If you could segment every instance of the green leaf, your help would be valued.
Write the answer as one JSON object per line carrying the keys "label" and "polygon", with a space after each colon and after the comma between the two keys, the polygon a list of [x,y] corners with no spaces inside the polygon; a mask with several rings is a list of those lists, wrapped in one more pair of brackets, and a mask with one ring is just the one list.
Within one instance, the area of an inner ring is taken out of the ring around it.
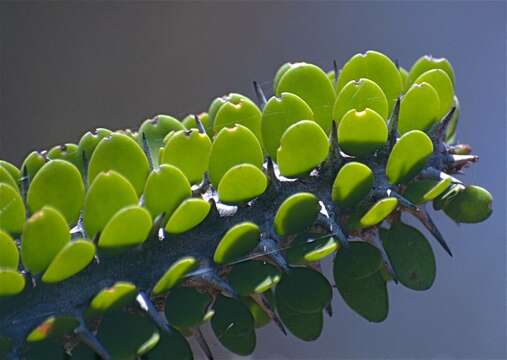
{"label": "green leaf", "polygon": [[295,239],[291,246],[287,251],[287,259],[290,264],[298,265],[302,265],[306,263],[319,261],[333,253],[339,248],[339,243],[332,236],[326,237],[322,237],[318,239],[313,239],[309,238],[310,234],[302,234]]}
{"label": "green leaf", "polygon": [[21,197],[18,191],[14,189],[9,185],[0,183],[0,228],[7,232],[17,234],[21,232],[25,221],[25,208]]}
{"label": "green leaf", "polygon": [[23,291],[25,284],[25,279],[23,275],[14,270],[8,269],[0,269],[0,300],[4,296],[11,296],[16,295]]}
{"label": "green leaf", "polygon": [[374,177],[373,173],[369,167],[359,162],[350,162],[341,167],[334,181],[332,189],[332,199],[335,204],[341,208],[348,208],[356,206],[359,202],[365,198],[372,188],[374,184]]}
{"label": "green leaf", "polygon": [[397,198],[393,197],[388,197],[380,200],[375,203],[361,218],[359,222],[362,227],[368,227],[376,225],[381,222],[395,210],[398,204]]}
{"label": "green leaf", "polygon": [[133,360],[137,359],[139,355],[143,355],[146,351],[151,349],[156,344],[159,339],[159,335],[157,330],[150,320],[145,317],[125,311],[117,311],[107,313],[102,320],[96,336],[110,354],[112,360]]}
{"label": "green leaf", "polygon": [[89,237],[93,239],[97,233],[103,230],[103,229],[117,211],[124,207],[137,204],[138,200],[136,193],[134,189],[127,179],[115,171],[109,171],[104,173],[100,173],[95,179],[91,185],[85,198],[83,215],[84,225]]}
{"label": "green leaf", "polygon": [[179,234],[188,231],[201,223],[207,216],[211,208],[211,206],[209,202],[201,198],[188,198],[179,205],[167,222],[165,228],[166,232],[170,234]]}
{"label": "green leaf", "polygon": [[0,160],[0,167],[4,168],[11,176],[14,180],[16,184],[19,184],[21,176],[21,171],[14,165],[4,160]]}
{"label": "green leaf", "polygon": [[378,113],[384,120],[387,119],[388,113],[388,102],[384,93],[380,87],[372,80],[365,78],[361,78],[357,80],[351,80],[342,88],[335,101],[333,109],[333,119],[339,124],[343,116],[349,111],[353,109],[357,111],[362,111],[368,108]]}
{"label": "green leaf", "polygon": [[260,236],[260,229],[256,224],[249,222],[243,222],[231,227],[222,238],[215,251],[213,259],[216,264],[225,264],[233,261],[246,255],[255,248],[258,244]]}
{"label": "green leaf", "polygon": [[172,116],[164,115],[158,115],[151,119],[145,120],[141,125],[138,132],[138,142],[142,148],[145,137],[153,163],[155,167],[159,165],[159,149],[164,146],[163,140],[167,134],[173,131],[185,130],[185,126],[178,120]]}
{"label": "green leaf", "polygon": [[256,105],[253,101],[247,97],[241,94],[235,93],[230,93],[228,94],[214,99],[210,105],[208,113],[208,123],[210,127],[213,131],[213,134],[217,135],[217,132],[214,132],[215,120],[216,116],[218,112],[224,104],[229,103],[236,104],[245,103],[249,103],[252,105]]}
{"label": "green leaf", "polygon": [[78,145],[71,143],[60,145],[55,146],[48,151],[47,155],[48,159],[53,160],[60,159],[68,162],[74,165],[79,171],[83,171],[83,159],[82,155],[79,151]]}
{"label": "green leaf", "polygon": [[234,166],[245,163],[249,163],[261,169],[263,161],[263,153],[260,144],[254,134],[247,128],[241,125],[238,125],[231,128],[223,128],[216,136],[213,143],[210,156],[208,172],[211,182],[216,189],[221,179],[228,170]]}
{"label": "green leaf", "polygon": [[21,253],[23,264],[32,274],[36,274],[46,270],[60,250],[70,241],[70,235],[69,228],[65,219],[57,210],[51,207],[45,206],[30,217],[24,226],[22,236]]}
{"label": "green leaf", "polygon": [[271,97],[265,106],[263,110],[261,127],[263,144],[271,158],[275,161],[277,160],[277,151],[280,145],[280,140],[283,134],[287,129],[290,126],[301,120],[314,120],[313,112],[306,102],[298,96],[294,94],[283,92],[280,97]]}
{"label": "green leaf", "polygon": [[40,152],[34,151],[33,151],[25,158],[22,164],[21,169],[26,169],[27,174],[29,179],[33,179],[38,170],[43,166],[46,161],[46,158]]}
{"label": "green leaf", "polygon": [[91,158],[92,154],[99,143],[102,139],[112,134],[111,130],[103,128],[98,128],[92,131],[89,131],[82,136],[80,140],[78,145],[78,149],[80,156],[85,158],[88,162]]}
{"label": "green leaf", "polygon": [[112,170],[116,171],[127,179],[132,185],[138,195],[142,193],[146,179],[149,172],[149,166],[148,161],[142,149],[133,139],[126,135],[118,133],[114,133],[100,141],[92,155],[88,169],[89,182],[93,182],[96,177],[102,172]]}
{"label": "green leaf", "polygon": [[188,342],[176,329],[172,329],[171,333],[164,332],[160,332],[160,339],[157,344],[148,354],[149,360],[193,360],[193,356],[192,351]]}
{"label": "green leaf", "polygon": [[436,271],[435,258],[431,247],[428,241],[422,233],[415,228],[405,224],[400,221],[392,223],[389,230],[380,228],[380,235],[384,248],[398,280],[405,286],[414,290],[428,290],[432,285],[436,275]]}
{"label": "green leaf", "polygon": [[322,310],[312,313],[300,313],[294,310],[282,301],[277,303],[277,308],[279,316],[283,323],[292,334],[303,341],[314,341],[320,337],[323,327],[323,317]]}
{"label": "green leaf", "polygon": [[186,275],[191,272],[195,270],[199,267],[199,262],[193,257],[189,256],[180,259],[173,263],[159,280],[154,287],[153,292],[154,295],[158,295],[165,292],[169,290],[181,282]]}
{"label": "green leaf", "polygon": [[196,129],[190,130],[183,130],[175,132],[166,143],[164,147],[163,156],[161,156],[161,163],[174,165],[181,170],[192,184],[197,184],[201,182],[204,174],[208,167],[209,157],[211,149],[211,142],[209,138],[206,134],[202,134]]}
{"label": "green leaf", "polygon": [[459,223],[476,223],[481,222],[489,218],[492,213],[492,203],[493,199],[491,194],[485,189],[478,186],[472,185],[467,187],[462,191],[460,192],[445,205],[444,211],[450,218]]}
{"label": "green leaf", "polygon": [[365,319],[372,322],[382,322],[387,317],[389,306],[386,282],[380,270],[366,277],[358,279],[349,278],[341,275],[335,272],[335,280],[337,289],[348,306]]}
{"label": "green leaf", "polygon": [[27,203],[29,208],[32,213],[37,211],[47,205],[55,208],[65,217],[69,225],[75,224],[78,220],[83,203],[85,194],[85,189],[82,177],[78,169],[73,164],[63,160],[58,159],[47,162],[39,171],[33,179],[28,190],[27,197]]}
{"label": "green leaf", "polygon": [[38,326],[30,332],[26,339],[29,342],[37,342],[49,339],[63,338],[67,334],[71,333],[79,324],[79,322],[76,318],[69,316],[51,316],[44,321]]}
{"label": "green leaf", "polygon": [[250,312],[254,319],[255,328],[260,328],[270,323],[271,319],[264,309],[259,305],[253,299],[249,297],[241,297],[241,301],[247,306]]}
{"label": "green leaf", "polygon": [[275,216],[274,223],[275,231],[280,235],[285,235],[294,234],[300,232],[309,226],[314,223],[320,211],[321,206],[317,197],[310,193],[301,192],[290,196],[281,204]]}
{"label": "green leaf", "polygon": [[294,267],[288,273],[284,273],[276,288],[275,294],[277,303],[282,302],[295,311],[306,314],[320,311],[331,302],[332,294],[332,290],[330,285],[326,278],[319,272],[305,267]]}
{"label": "green leaf", "polygon": [[284,71],[277,82],[274,95],[279,96],[284,92],[292,93],[299,96],[309,105],[313,112],[315,121],[319,124],[326,133],[329,133],[332,120],[332,110],[335,98],[335,92],[332,84],[323,70],[312,64],[302,62],[290,64]]}
{"label": "green leaf", "polygon": [[78,273],[86,267],[93,259],[95,255],[95,246],[92,242],[85,240],[76,240],[69,243],[63,248],[60,251],[53,260],[44,274],[41,281],[48,283],[54,283],[62,281]]}
{"label": "green leaf", "polygon": [[148,177],[145,185],[144,196],[144,204],[154,218],[164,212],[168,218],[174,211],[184,200],[192,195],[191,185],[182,171],[173,165],[163,164],[158,168],[153,170]]}
{"label": "green leaf", "polygon": [[359,279],[367,277],[377,272],[381,269],[383,262],[380,251],[374,246],[364,241],[351,241],[349,247],[340,249],[337,254],[334,260],[334,269],[335,277],[337,276],[355,279]]}
{"label": "green leaf", "polygon": [[209,116],[207,112],[202,112],[198,114],[190,114],[181,120],[182,124],[184,125],[186,129],[198,129],[197,124],[195,120],[195,116],[197,116],[203,125],[205,129],[207,135],[211,138],[213,137],[213,132],[211,128],[210,127],[209,120]]}
{"label": "green leaf", "polygon": [[343,67],[340,72],[336,88],[338,93],[352,80],[358,80],[361,78],[367,78],[373,81],[381,87],[387,99],[389,108],[388,112],[390,113],[394,106],[395,101],[402,91],[402,78],[395,64],[385,55],[376,51],[367,51],[366,53],[354,55]]}
{"label": "green leaf", "polygon": [[12,176],[8,170],[2,166],[0,166],[0,183],[6,184],[10,186],[14,189],[18,191],[19,189],[18,185],[17,185],[16,181]]}
{"label": "green leaf", "polygon": [[407,80],[410,86],[421,74],[433,69],[438,69],[442,70],[446,73],[453,83],[455,83],[455,78],[454,71],[452,66],[446,58],[435,58],[430,55],[426,55],[419,58],[412,66]]}
{"label": "green leaf", "polygon": [[428,82],[420,82],[422,83],[412,85],[403,97],[401,101],[398,123],[398,132],[402,135],[412,130],[428,131],[436,122],[440,121],[440,99],[436,90]]}
{"label": "green leaf", "polygon": [[275,75],[273,81],[273,91],[275,94],[278,87],[279,82],[282,76],[294,65],[289,62],[287,62],[280,66]]}
{"label": "green leaf", "polygon": [[401,67],[399,67],[399,71],[402,79],[402,92],[405,93],[408,89],[410,86],[410,84],[408,82],[408,72],[405,68]]}
{"label": "green leaf", "polygon": [[249,201],[264,193],[268,185],[267,178],[263,172],[257,167],[253,165],[245,163],[231,167],[223,176],[218,186],[218,193],[220,201],[225,204],[241,204]]}
{"label": "green leaf", "polygon": [[433,200],[447,190],[451,184],[451,178],[447,178],[442,180],[435,180],[427,179],[417,180],[409,183],[403,195],[404,197],[414,204],[418,205]]}
{"label": "green leaf", "polygon": [[213,130],[216,135],[222,128],[226,127],[230,128],[238,124],[242,125],[249,129],[256,136],[258,141],[262,144],[261,133],[261,120],[262,114],[258,107],[251,100],[244,97],[231,97],[224,102],[218,109],[213,120]]}
{"label": "green leaf", "polygon": [[19,263],[19,255],[17,247],[15,242],[9,234],[1,230],[0,231],[0,268],[13,270],[17,270]]}
{"label": "green leaf", "polygon": [[10,339],[6,337],[0,336],[0,357],[6,357],[6,355],[10,352],[11,348],[11,341]]}
{"label": "green leaf", "polygon": [[338,129],[338,139],[341,149],[348,154],[353,156],[364,157],[372,153],[387,142],[388,133],[386,123],[382,117],[373,110],[368,108],[359,112],[351,110],[344,115],[339,124]]}
{"label": "green leaf", "polygon": [[196,326],[204,322],[207,317],[209,311],[208,307],[212,299],[207,293],[203,293],[193,288],[187,287],[178,287],[172,289],[166,297],[165,308],[165,314],[168,321],[171,325],[177,328],[186,328]]}
{"label": "green leaf", "polygon": [[258,261],[252,260],[239,263],[233,266],[228,278],[232,287],[242,296],[247,296],[254,293],[262,293],[270,289],[280,281],[280,273],[276,267],[264,261]]}
{"label": "green leaf", "polygon": [[431,139],[423,132],[419,130],[413,130],[404,134],[397,142],[394,146],[389,156],[386,167],[386,174],[389,182],[392,184],[404,183],[410,180],[420,172],[424,167],[428,159],[433,154],[433,145]]}
{"label": "green leaf", "polygon": [[30,344],[29,348],[24,355],[24,359],[29,360],[38,360],[59,359],[63,359],[65,356],[64,349],[61,344],[51,340],[43,341]]}
{"label": "green leaf", "polygon": [[254,328],[255,325],[253,317],[247,307],[242,303],[236,300],[219,295],[214,306],[215,314],[211,320],[211,324],[213,331],[222,345],[232,352],[245,356],[250,354],[255,350],[256,340]]}
{"label": "green leaf", "polygon": [[111,249],[111,248],[115,249],[139,245],[146,241],[152,226],[152,219],[149,212],[145,209],[137,205],[133,205],[121,209],[111,218],[104,228],[99,238],[98,245],[100,248]]}
{"label": "green leaf", "polygon": [[415,83],[418,84],[425,82],[431,85],[435,89],[439,96],[440,102],[440,107],[437,115],[438,119],[442,119],[450,109],[453,104],[454,98],[454,91],[453,84],[451,80],[445,71],[438,69],[434,69],[425,72],[415,79]]}
{"label": "green leaf", "polygon": [[127,282],[117,282],[112,287],[101,290],[91,301],[87,314],[88,317],[95,316],[103,313],[107,311],[118,310],[133,302],[138,293],[135,285]]}
{"label": "green leaf", "polygon": [[326,159],[329,152],[329,142],[326,134],[314,121],[306,120],[302,120],[290,126],[282,135],[277,153],[277,161],[279,166],[280,174],[287,177],[296,177],[308,173]]}

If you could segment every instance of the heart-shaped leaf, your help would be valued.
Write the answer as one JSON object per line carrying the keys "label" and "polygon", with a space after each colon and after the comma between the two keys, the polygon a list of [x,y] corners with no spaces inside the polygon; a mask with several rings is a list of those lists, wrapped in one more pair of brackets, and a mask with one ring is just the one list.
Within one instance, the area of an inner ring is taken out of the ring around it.
{"label": "heart-shaped leaf", "polygon": [[58,159],[63,160],[72,164],[81,172],[84,170],[83,163],[83,158],[82,153],[79,152],[79,148],[77,144],[68,143],[64,144],[55,146],[48,151],[47,155],[48,159],[53,160]]}
{"label": "heart-shaped leaf", "polygon": [[22,198],[17,190],[6,184],[0,183],[0,228],[10,233],[19,234],[22,230],[25,219],[25,209]]}
{"label": "heart-shaped leaf", "polygon": [[13,270],[17,270],[19,263],[19,255],[17,247],[15,242],[9,234],[1,230],[0,231],[0,268]]}
{"label": "heart-shaped leaf", "polygon": [[190,130],[181,130],[174,133],[166,143],[164,147],[163,155],[161,158],[161,163],[174,165],[181,170],[187,177],[190,183],[197,184],[201,182],[204,174],[208,167],[209,157],[211,149],[211,142],[209,138],[206,134],[202,134],[196,129]]}
{"label": "heart-shaped leaf", "polygon": [[302,62],[291,64],[287,67],[280,76],[275,89],[275,95],[279,96],[284,92],[292,93],[299,96],[309,105],[313,112],[315,121],[321,126],[325,133],[329,133],[331,127],[332,117],[332,110],[335,98],[335,91],[332,84],[323,70],[312,64]]}
{"label": "heart-shaped leaf", "polygon": [[134,284],[126,282],[117,282],[112,287],[101,290],[91,301],[87,314],[89,317],[101,314],[107,311],[118,310],[133,302],[136,297],[138,292]]}
{"label": "heart-shaped leaf", "polygon": [[368,108],[359,112],[351,110],[344,115],[341,120],[338,129],[338,139],[341,149],[345,152],[350,155],[361,157],[369,155],[382,146],[387,140],[388,133],[386,123],[382,117],[373,110]]}
{"label": "heart-shaped leaf", "polygon": [[52,338],[63,338],[63,336],[70,333],[79,325],[79,321],[75,318],[70,316],[51,316],[45,320],[38,326],[30,332],[26,339],[29,342],[37,342]]}
{"label": "heart-shaped leaf", "polygon": [[46,160],[45,156],[40,153],[41,152],[33,151],[25,158],[22,164],[21,169],[26,169],[26,171],[27,175],[30,180],[33,179],[39,169],[43,166],[46,161]]}
{"label": "heart-shaped leaf", "polygon": [[89,131],[82,136],[79,142],[78,146],[78,150],[80,154],[81,158],[85,158],[88,162],[91,158],[92,154],[99,143],[102,139],[111,135],[112,131],[108,129],[104,128],[98,128],[92,131]]}
{"label": "heart-shaped leaf", "polygon": [[4,168],[11,176],[14,180],[16,184],[19,184],[21,176],[21,171],[14,165],[4,160],[0,160],[0,167]]}
{"label": "heart-shaped leaf", "polygon": [[412,85],[403,97],[401,101],[398,122],[398,132],[402,135],[411,130],[417,130],[426,131],[430,129],[436,122],[440,121],[440,99],[436,90],[428,82],[420,82],[422,83]]}
{"label": "heart-shaped leaf", "polygon": [[440,102],[440,108],[437,115],[438,119],[442,119],[445,115],[450,109],[453,104],[454,98],[454,89],[452,81],[449,77],[445,71],[438,69],[432,69],[434,70],[429,70],[423,73],[418,77],[416,78],[415,83],[418,84],[425,82],[431,85],[435,89],[438,94]]}
{"label": "heart-shaped leaf", "polygon": [[144,145],[143,141],[146,141],[155,168],[159,163],[159,149],[164,146],[163,140],[168,133],[175,131],[184,130],[185,126],[178,120],[172,116],[164,115],[158,115],[153,118],[145,120],[141,125],[138,132],[138,142],[142,148]]}
{"label": "heart-shaped leaf", "polygon": [[8,269],[0,269],[0,300],[4,296],[11,296],[16,295],[23,291],[25,284],[25,279],[23,275],[14,270]]}
{"label": "heart-shaped leaf", "polygon": [[93,182],[96,177],[102,172],[112,170],[116,171],[127,179],[132,185],[138,195],[142,193],[147,176],[149,172],[149,166],[148,161],[141,147],[131,138],[124,134],[114,133],[109,136],[101,140],[93,153],[89,163],[88,171],[89,181]]}
{"label": "heart-shaped leaf", "polygon": [[0,166],[0,183],[6,184],[12,187],[13,189],[18,190],[19,190],[16,180],[15,180],[7,169],[2,166]]}
{"label": "heart-shaped leaf", "polygon": [[139,206],[134,205],[132,206],[124,207],[115,214],[106,225],[100,235],[98,245],[100,248],[111,249],[115,249],[138,245],[146,241],[152,226],[152,219],[149,212],[146,209]]}
{"label": "heart-shaped leaf", "polygon": [[84,199],[85,193],[84,184],[79,170],[73,164],[63,160],[57,159],[48,162],[39,170],[31,182],[27,195],[27,203],[29,208],[32,213],[37,211],[47,205],[55,208],[65,217],[69,225],[75,224],[80,214]]}
{"label": "heart-shaped leaf", "polygon": [[308,173],[326,159],[329,152],[329,142],[326,134],[316,122],[308,120],[302,120],[290,126],[283,134],[280,141],[280,146],[277,151],[277,161],[279,166],[280,174],[287,177],[296,177]]}
{"label": "heart-shaped leaf", "polygon": [[173,263],[159,280],[155,286],[154,285],[153,294],[158,295],[165,292],[169,290],[176,285],[189,273],[197,269],[200,263],[193,257],[188,256],[180,259]]}
{"label": "heart-shaped leaf", "polygon": [[287,259],[290,264],[298,265],[302,265],[306,263],[319,261],[333,253],[338,249],[339,243],[332,236],[313,239],[307,234],[303,234],[295,239],[291,246],[287,251]]}
{"label": "heart-shaped leaf", "polygon": [[361,78],[357,80],[351,80],[342,88],[335,101],[333,109],[333,117],[338,125],[343,116],[349,111],[353,109],[357,111],[362,111],[368,108],[378,113],[383,119],[387,119],[388,113],[388,102],[386,97],[380,86],[379,86],[372,80],[365,78]]}
{"label": "heart-shaped leaf", "polygon": [[243,222],[230,228],[222,238],[215,251],[213,259],[216,264],[225,264],[233,261],[247,254],[255,248],[258,244],[260,236],[260,232],[259,228],[256,224],[249,222]]}
{"label": "heart-shaped leaf", "polygon": [[431,139],[423,132],[419,130],[413,130],[404,134],[397,142],[394,146],[389,156],[386,167],[386,174],[389,182],[392,184],[404,183],[410,180],[422,170],[428,159],[433,154],[433,145]]}
{"label": "heart-shaped leaf", "polygon": [[201,198],[188,198],[179,205],[166,223],[165,231],[170,234],[179,234],[188,231],[201,223],[207,216],[211,208],[211,206],[209,202]]}
{"label": "heart-shaped leaf", "polygon": [[368,227],[376,225],[381,222],[395,210],[398,204],[397,198],[393,197],[387,197],[376,202],[361,218],[359,222],[362,227]]}
{"label": "heart-shaped leaf", "polygon": [[264,193],[268,184],[266,175],[257,167],[253,165],[245,163],[231,167],[223,176],[218,186],[218,194],[221,202],[227,204],[241,204],[249,201]]}
{"label": "heart-shaped leaf", "polygon": [[22,235],[21,252],[23,265],[33,274],[39,273],[47,269],[55,257],[65,245],[69,242],[70,238],[69,228],[65,219],[62,214],[52,207],[45,206],[40,210],[32,215],[27,221],[24,226]]}
{"label": "heart-shaped leaf", "polygon": [[53,260],[44,274],[41,281],[48,283],[54,283],[62,281],[78,273],[86,267],[93,259],[95,255],[95,246],[92,242],[85,240],[76,240],[66,244],[66,246],[62,248]]}
{"label": "heart-shaped leaf", "polygon": [[263,110],[261,127],[263,144],[271,158],[276,162],[277,156],[277,151],[280,145],[280,140],[283,134],[287,129],[290,126],[301,120],[314,120],[313,112],[306,102],[297,95],[289,93],[281,93],[280,97],[271,97],[265,106]]}
{"label": "heart-shaped leaf", "polygon": [[126,178],[115,171],[109,171],[104,173],[100,173],[95,179],[91,185],[85,198],[83,216],[84,226],[90,238],[94,238],[98,232],[102,231],[111,218],[121,209],[127,206],[136,204],[138,200],[135,190]]}
{"label": "heart-shaped leaf", "polygon": [[385,55],[376,51],[367,51],[366,53],[354,55],[341,69],[336,87],[338,94],[346,84],[353,80],[358,80],[361,78],[367,78],[373,81],[381,87],[387,99],[390,113],[393,107],[397,97],[401,94],[403,85],[401,76],[395,64]]}
{"label": "heart-shaped leaf", "polygon": [[410,85],[422,74],[427,71],[434,69],[439,69],[444,71],[449,77],[454,84],[455,80],[455,76],[453,68],[449,61],[445,58],[436,58],[430,55],[426,55],[419,58],[412,66],[408,77],[408,81]]}
{"label": "heart-shaped leaf", "polygon": [[334,181],[332,191],[332,198],[334,203],[341,208],[349,208],[357,205],[362,200],[363,200],[373,187],[374,181],[374,177],[373,173],[369,167],[359,162],[350,162],[341,167]]}
{"label": "heart-shaped leaf", "polygon": [[274,228],[279,235],[285,235],[298,233],[315,222],[321,208],[318,198],[310,193],[296,193],[296,194],[289,196],[280,206],[275,216],[274,223]]}
{"label": "heart-shaped leaf", "polygon": [[208,171],[211,183],[217,188],[221,179],[228,170],[234,166],[245,163],[249,163],[261,169],[263,161],[263,153],[260,144],[254,134],[247,128],[241,125],[238,125],[231,128],[223,128],[216,136],[212,145],[210,156]]}

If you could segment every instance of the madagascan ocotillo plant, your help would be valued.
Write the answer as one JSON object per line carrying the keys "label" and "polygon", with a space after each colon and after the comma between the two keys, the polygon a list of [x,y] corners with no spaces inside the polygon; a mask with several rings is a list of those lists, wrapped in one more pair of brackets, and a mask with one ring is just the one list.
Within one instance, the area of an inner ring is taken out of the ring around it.
{"label": "madagascan ocotillo plant", "polygon": [[[459,223],[476,223],[486,220],[492,212],[492,196],[479,185],[468,185],[458,178],[465,168],[478,160],[469,146],[455,142],[460,109],[455,89],[455,74],[449,61],[424,55],[407,71],[380,52],[372,51],[352,56],[341,68],[326,72],[315,65],[303,62],[283,64],[273,79],[273,97],[265,98],[264,89],[254,82],[255,101],[235,92],[212,100],[208,111],[180,119],[160,114],[143,122],[137,130],[112,130],[101,128],[86,133],[76,142],[29,153],[20,167],[0,160],[0,359],[193,359],[188,339],[194,339],[209,360],[213,356],[200,327],[208,321],[217,340],[230,351],[243,356],[255,352],[256,329],[272,322],[285,334],[308,342],[320,338],[324,319],[342,310],[332,308],[332,295],[339,295],[359,317],[374,323],[383,321],[389,313],[388,286],[403,286],[416,291],[430,289],[436,277],[434,246],[452,256],[451,249],[429,215],[428,206]],[[332,281],[322,275],[322,260],[332,257]],[[414,225],[415,221],[432,236],[430,240]]]}

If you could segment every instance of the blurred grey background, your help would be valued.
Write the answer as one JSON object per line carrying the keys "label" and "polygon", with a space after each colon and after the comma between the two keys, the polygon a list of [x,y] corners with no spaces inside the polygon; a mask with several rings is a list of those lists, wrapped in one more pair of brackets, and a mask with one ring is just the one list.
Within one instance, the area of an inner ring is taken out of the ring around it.
{"label": "blurred grey background", "polygon": [[[29,151],[67,142],[76,142],[84,132],[98,126],[112,128],[136,127],[142,120],[160,112],[178,116],[206,110],[212,98],[234,90],[252,96],[251,81],[255,79],[268,85],[279,64],[288,61],[306,60],[330,69],[333,58],[341,65],[353,54],[375,48],[400,61],[407,69],[420,56],[428,53],[449,58],[457,74],[457,91],[463,107],[458,139],[471,144],[482,161],[467,171],[466,182],[485,186],[495,197],[493,216],[483,224],[457,226],[441,215],[436,219],[456,255],[451,259],[433,242],[439,270],[434,288],[421,294],[390,284],[390,315],[384,323],[371,325],[350,311],[336,293],[334,301],[335,317],[326,320],[324,332],[318,342],[304,343],[291,336],[285,337],[272,325],[258,331],[258,344],[253,359],[405,359],[409,358],[506,359],[506,214],[505,210],[506,120],[506,2],[369,2],[240,2],[142,2],[0,3],[0,157],[19,164]],[[232,358],[210,334],[209,338],[217,359]]]}

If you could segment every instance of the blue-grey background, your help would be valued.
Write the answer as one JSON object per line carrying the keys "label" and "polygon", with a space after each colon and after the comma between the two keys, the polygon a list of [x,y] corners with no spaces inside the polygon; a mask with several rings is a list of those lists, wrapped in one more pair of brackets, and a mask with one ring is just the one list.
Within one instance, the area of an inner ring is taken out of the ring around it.
{"label": "blue-grey background", "polygon": [[[482,161],[467,171],[466,182],[483,185],[491,191],[495,199],[493,216],[483,224],[457,226],[442,215],[436,219],[456,255],[450,259],[438,246],[434,246],[439,270],[435,284],[431,290],[421,293],[390,285],[391,316],[382,324],[369,324],[346,308],[339,295],[334,298],[335,316],[327,321],[321,338],[312,344],[281,335],[273,325],[258,331],[258,347],[252,359],[423,358],[489,359],[506,357],[506,217],[505,206],[506,72],[506,2],[367,2],[212,3],[208,2],[122,3],[0,3],[0,157],[19,164],[29,151],[79,139],[82,132],[99,126],[113,128],[135,127],[144,119],[158,113],[178,115],[206,110],[212,98],[234,90],[251,96],[251,79],[269,82],[280,63],[304,60],[329,68],[334,58],[341,65],[353,54],[370,49],[381,50],[408,68],[419,56],[429,53],[450,58],[457,76],[457,92],[463,106],[458,139],[471,144]],[[210,334],[209,339],[218,360],[231,357]]]}

